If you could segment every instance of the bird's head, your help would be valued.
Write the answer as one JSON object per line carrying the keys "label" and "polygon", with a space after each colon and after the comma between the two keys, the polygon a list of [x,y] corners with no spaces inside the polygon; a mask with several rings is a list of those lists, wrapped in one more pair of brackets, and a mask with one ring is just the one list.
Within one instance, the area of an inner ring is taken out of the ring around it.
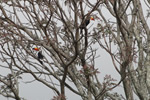
{"label": "bird's head", "polygon": [[94,20],[94,16],[93,18],[91,15],[90,20]]}
{"label": "bird's head", "polygon": [[41,49],[37,47],[36,47],[34,48],[33,49],[33,50],[38,51]]}

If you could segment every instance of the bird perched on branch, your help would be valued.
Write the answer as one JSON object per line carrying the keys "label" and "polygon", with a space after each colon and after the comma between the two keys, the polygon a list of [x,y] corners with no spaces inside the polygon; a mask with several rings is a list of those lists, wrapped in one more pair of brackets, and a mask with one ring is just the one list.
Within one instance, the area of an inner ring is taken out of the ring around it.
{"label": "bird perched on branch", "polygon": [[38,59],[43,59],[45,57],[42,55],[42,51],[39,51],[38,54]]}
{"label": "bird perched on branch", "polygon": [[44,63],[41,61],[44,57],[42,53],[43,52],[39,50],[41,49],[36,47],[34,48],[33,49],[33,50],[38,51],[39,51],[38,54],[38,61],[42,64]]}
{"label": "bird perched on branch", "polygon": [[95,19],[91,16],[87,17],[83,23],[82,22],[80,28],[82,29],[87,26],[90,22],[90,20],[94,20]]}
{"label": "bird perched on branch", "polygon": [[40,60],[44,58],[43,54],[42,56],[42,51],[39,51],[38,54],[38,59],[41,64],[42,64],[44,63]]}

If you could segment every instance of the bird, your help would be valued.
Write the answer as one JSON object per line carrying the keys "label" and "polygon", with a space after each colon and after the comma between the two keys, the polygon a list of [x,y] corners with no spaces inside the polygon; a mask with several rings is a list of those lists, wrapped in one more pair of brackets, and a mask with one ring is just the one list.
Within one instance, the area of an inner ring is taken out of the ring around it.
{"label": "bird", "polygon": [[40,51],[40,48],[36,47],[34,48],[32,48],[34,49],[32,50],[39,51],[38,54],[38,59],[43,59],[45,57],[42,55],[42,51]]}
{"label": "bird", "polygon": [[89,17],[85,19],[85,21],[81,24],[80,28],[82,29],[87,26],[90,22],[90,20],[94,20],[95,19],[91,16],[89,16]]}
{"label": "bird", "polygon": [[90,22],[90,20],[94,20],[94,18],[92,17],[90,17],[86,19],[85,22],[86,27]]}
{"label": "bird", "polygon": [[38,54],[38,59],[43,59],[45,57],[42,55],[42,51],[39,51]]}
{"label": "bird", "polygon": [[33,49],[33,50],[38,51],[37,58],[38,56],[38,61],[42,64],[44,63],[41,61],[44,57],[42,53],[42,51],[40,51],[40,48],[36,47],[34,48]]}
{"label": "bird", "polygon": [[43,62],[41,60],[45,57],[42,55],[42,51],[39,51],[38,54],[38,60],[43,66]]}

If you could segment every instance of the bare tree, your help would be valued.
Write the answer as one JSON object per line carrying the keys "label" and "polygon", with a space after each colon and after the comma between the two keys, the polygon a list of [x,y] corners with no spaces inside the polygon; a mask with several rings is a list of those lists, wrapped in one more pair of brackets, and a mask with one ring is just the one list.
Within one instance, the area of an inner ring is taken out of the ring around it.
{"label": "bare tree", "polygon": [[[150,100],[150,33],[148,22],[150,6],[149,0],[94,0],[54,0],[0,0],[0,62],[1,60],[0,67],[9,70],[8,75],[0,74],[0,95],[18,100],[25,99],[19,95],[19,84],[18,80],[21,79],[23,74],[29,74],[33,76],[35,80],[43,84],[54,91],[56,95],[49,99],[58,100],[66,100],[67,97],[65,88],[68,88],[70,91],[79,96],[84,100],[102,100],[106,99],[117,100],[134,100],[134,93],[141,100]],[[115,83],[115,79],[108,75],[107,74],[102,83],[98,78],[99,69],[96,68],[95,61],[98,51],[92,47],[96,45],[100,46],[97,48],[103,48],[110,56],[113,62],[113,66],[120,75],[121,77],[118,83]],[[109,91],[115,88],[123,82],[123,88],[125,93],[125,97],[118,93],[112,93]],[[89,25],[91,16],[97,22],[97,26],[93,28]],[[110,17],[105,16],[106,13],[102,10],[108,11],[113,20],[109,20]],[[147,7],[143,10],[141,2]],[[142,12],[148,11],[147,16]],[[73,83],[75,88],[71,87]],[[113,50],[115,47],[115,53]]]}

